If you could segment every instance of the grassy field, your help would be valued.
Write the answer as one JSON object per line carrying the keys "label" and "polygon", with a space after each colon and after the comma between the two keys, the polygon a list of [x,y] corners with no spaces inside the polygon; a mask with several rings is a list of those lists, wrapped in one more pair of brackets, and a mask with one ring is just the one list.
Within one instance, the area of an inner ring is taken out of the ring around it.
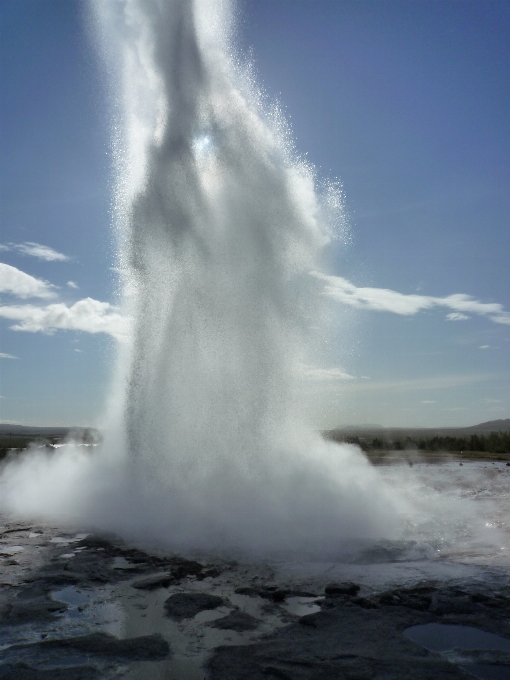
{"label": "grassy field", "polygon": [[27,449],[32,445],[36,447],[46,447],[50,452],[56,444],[63,443],[70,436],[75,440],[88,444],[92,444],[97,442],[101,439],[99,431],[89,428],[42,428],[1,425],[0,436],[0,461],[4,460],[10,453],[15,454]]}
{"label": "grassy field", "polygon": [[505,462],[510,464],[510,454],[506,453],[498,453],[479,451],[425,451],[409,450],[405,451],[399,450],[392,451],[386,450],[372,450],[364,452],[368,458],[374,465],[383,464],[394,464],[406,462],[409,464],[426,463],[441,463],[455,461],[461,462],[466,461]]}

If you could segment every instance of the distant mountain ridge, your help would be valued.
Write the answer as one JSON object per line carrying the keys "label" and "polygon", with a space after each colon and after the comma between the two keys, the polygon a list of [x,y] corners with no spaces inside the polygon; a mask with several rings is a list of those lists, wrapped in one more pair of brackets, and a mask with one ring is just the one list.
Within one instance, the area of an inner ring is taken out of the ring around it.
{"label": "distant mountain ridge", "polygon": [[457,427],[393,427],[388,427],[370,424],[364,425],[351,425],[338,427],[331,431],[345,432],[374,433],[380,432],[388,434],[392,432],[408,433],[412,432],[417,433],[421,432],[426,433],[438,432],[445,433],[464,433],[468,434],[478,432],[491,432],[510,431],[510,418],[487,421],[473,426]]}
{"label": "distant mountain ridge", "polygon": [[89,428],[63,427],[46,427],[28,426],[12,424],[0,424],[0,434],[5,435],[23,435],[28,436],[32,435],[47,436],[51,435],[56,436],[66,436],[70,431],[87,429]]}
{"label": "distant mountain ridge", "polygon": [[85,435],[89,435],[100,434],[96,428],[72,426],[73,427],[46,427],[28,426],[13,424],[4,424],[0,423],[0,436],[5,437],[35,437],[58,438],[65,438],[71,433],[81,437]]}
{"label": "distant mountain ridge", "polygon": [[387,429],[386,427],[378,424],[361,424],[359,425],[350,425],[336,428],[336,429],[346,431],[354,431],[375,430],[383,430]]}
{"label": "distant mountain ridge", "polygon": [[485,422],[477,425],[464,428],[462,429],[473,430],[501,431],[506,431],[510,430],[510,417],[505,419],[501,419],[490,421]]}

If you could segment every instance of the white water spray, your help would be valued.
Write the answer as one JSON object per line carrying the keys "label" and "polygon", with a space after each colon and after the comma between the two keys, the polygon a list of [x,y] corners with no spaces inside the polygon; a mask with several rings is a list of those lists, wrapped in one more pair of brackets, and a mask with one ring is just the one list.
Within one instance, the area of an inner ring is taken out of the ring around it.
{"label": "white water spray", "polygon": [[118,89],[115,139],[118,174],[115,207],[120,266],[124,282],[124,310],[133,320],[131,341],[121,352],[108,432],[102,450],[92,455],[70,445],[49,457],[33,452],[4,468],[2,507],[19,514],[92,524],[137,539],[156,541],[172,548],[312,551],[316,554],[339,554],[348,540],[394,538],[400,534],[401,520],[410,510],[355,447],[327,443],[303,424],[296,401],[296,367],[307,359],[308,328],[317,321],[314,277],[309,276],[333,227],[337,197],[317,194],[312,169],[294,156],[286,124],[277,110],[268,113],[247,69],[236,58],[231,38],[232,10],[229,2],[206,0],[97,0],[93,7]]}
{"label": "white water spray", "polygon": [[122,268],[127,272],[128,300],[134,320],[133,340],[122,394],[129,497],[136,500],[137,515],[129,521],[176,543],[278,547],[326,540],[335,525],[339,534],[380,532],[390,504],[380,494],[362,492],[373,473],[358,452],[324,444],[296,421],[295,368],[303,357],[311,307],[311,276],[320,248],[326,243],[332,202],[317,198],[312,170],[294,158],[284,120],[276,111],[269,116],[247,73],[239,66],[229,34],[232,15],[230,2],[131,0],[125,3],[97,3],[96,8],[106,35],[115,41],[123,83],[118,198]]}

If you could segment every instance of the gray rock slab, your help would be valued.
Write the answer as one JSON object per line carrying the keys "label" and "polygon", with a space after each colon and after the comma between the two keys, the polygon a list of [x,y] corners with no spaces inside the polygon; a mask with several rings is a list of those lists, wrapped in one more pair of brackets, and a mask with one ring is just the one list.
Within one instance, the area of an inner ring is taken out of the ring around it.
{"label": "gray rock slab", "polygon": [[206,610],[212,610],[224,604],[224,599],[218,596],[202,593],[176,593],[168,598],[164,604],[165,614],[170,618],[177,621],[193,617],[200,612]]}
{"label": "gray rock slab", "polygon": [[0,666],[0,680],[99,680],[104,677],[102,671],[92,666],[83,666],[65,667],[46,669],[38,669],[22,662]]}
{"label": "gray rock slab", "polygon": [[151,591],[160,588],[165,588],[175,582],[175,579],[173,575],[169,573],[159,574],[140,579],[132,583],[131,584],[134,589]]}
{"label": "gray rock slab", "polygon": [[338,583],[334,583],[328,584],[325,588],[325,594],[328,596],[336,596],[341,595],[356,596],[360,589],[360,586],[352,582],[348,581],[346,582]]}
{"label": "gray rock slab", "polygon": [[257,629],[261,621],[250,615],[244,612],[236,611],[224,617],[213,621],[208,624],[208,625],[215,628],[232,630],[240,632]]}
{"label": "gray rock slab", "polygon": [[410,680],[450,680],[466,678],[466,674],[456,666],[408,641],[400,632],[417,620],[428,621],[428,615],[418,612],[411,613],[398,609],[378,610],[340,607],[304,617],[299,622],[282,629],[261,643],[240,647],[219,647],[213,655],[208,666],[210,680],[266,680],[270,679],[297,680]]}
{"label": "gray rock slab", "polygon": [[29,623],[37,623],[47,621],[53,619],[55,614],[61,613],[67,609],[67,605],[61,602],[54,601],[45,596],[25,600],[21,599],[12,601],[4,604],[0,611],[0,625],[19,625]]}
{"label": "gray rock slab", "polygon": [[170,646],[166,640],[159,634],[150,635],[124,639],[119,639],[114,636],[104,632],[97,632],[86,635],[59,639],[42,640],[36,643],[13,645],[6,650],[4,657],[6,661],[30,663],[38,662],[51,663],[55,660],[60,661],[59,665],[65,662],[66,656],[82,655],[88,659],[91,655],[96,658],[111,659],[122,661],[156,661],[169,658],[171,654]]}

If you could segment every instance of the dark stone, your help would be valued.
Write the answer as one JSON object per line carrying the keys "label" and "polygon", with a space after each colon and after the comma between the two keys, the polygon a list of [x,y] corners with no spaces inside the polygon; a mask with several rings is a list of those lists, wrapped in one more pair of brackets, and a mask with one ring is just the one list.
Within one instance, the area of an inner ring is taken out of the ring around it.
{"label": "dark stone", "polygon": [[391,608],[366,610],[351,606],[339,606],[335,609],[303,617],[296,623],[281,629],[257,643],[244,646],[225,646],[217,648],[208,662],[209,680],[341,680],[460,680],[466,678],[465,672],[435,654],[426,651],[405,638],[401,632],[407,626],[431,620],[430,615]]}
{"label": "dark stone", "polygon": [[53,619],[55,614],[63,612],[68,608],[66,604],[61,602],[56,602],[44,596],[32,599],[24,600],[14,600],[9,603],[4,605],[0,611],[0,623],[10,625],[19,625],[29,623],[41,622]]}
{"label": "dark stone", "polygon": [[263,589],[251,587],[241,587],[235,590],[235,593],[255,597],[260,597],[264,599],[272,600],[274,602],[283,602],[290,593],[292,592],[287,590],[279,589],[275,586],[269,586]]}
{"label": "dark stone", "polygon": [[193,560],[189,560],[182,558],[172,558],[171,563],[171,573],[175,581],[181,580],[189,576],[197,576],[201,575],[204,568],[202,564]]}
{"label": "dark stone", "polygon": [[324,591],[327,596],[337,596],[339,595],[356,596],[360,589],[360,586],[352,582],[347,581],[347,582],[338,583],[334,583],[330,584],[325,587]]}
{"label": "dark stone", "polygon": [[222,571],[224,571],[219,568],[215,567],[211,567],[203,571],[199,574],[198,573],[197,578],[198,580],[202,580],[208,577],[215,578],[221,575]]}
{"label": "dark stone", "polygon": [[259,591],[256,588],[247,586],[248,587],[240,587],[235,590],[235,593],[238,594],[250,596],[255,597],[259,595]]}
{"label": "dark stone", "polygon": [[87,656],[92,655],[101,658],[109,658],[125,661],[154,661],[166,659],[170,656],[170,648],[166,640],[159,634],[123,639],[119,639],[114,636],[104,632],[97,632],[86,635],[68,638],[44,640],[34,643],[22,645],[13,645],[7,649],[9,657],[39,658],[56,656],[60,659],[65,659],[65,654],[74,653],[80,653]]}
{"label": "dark stone", "polygon": [[320,597],[315,593],[313,593],[309,591],[299,590],[291,590],[287,591],[287,597],[300,597],[313,598]]}
{"label": "dark stone", "polygon": [[379,604],[373,600],[368,598],[359,597],[355,597],[351,599],[351,603],[361,607],[365,609],[379,609]]}
{"label": "dark stone", "polygon": [[170,574],[160,574],[147,577],[136,581],[131,584],[133,588],[141,590],[147,590],[151,591],[160,588],[167,588],[170,584],[175,582],[175,578]]}
{"label": "dark stone", "polygon": [[256,629],[261,621],[246,613],[238,611],[236,611],[224,617],[208,623],[209,626],[220,629],[227,629],[241,632]]}
{"label": "dark stone", "polygon": [[165,614],[174,620],[180,621],[187,618],[191,618],[200,612],[206,610],[212,610],[224,604],[224,600],[221,597],[204,593],[176,593],[168,598],[164,604]]}
{"label": "dark stone", "polygon": [[104,657],[110,657],[133,661],[154,661],[166,659],[170,656],[170,648],[168,642],[159,634],[150,635],[124,639],[119,639],[107,633],[99,632],[87,635],[57,640],[46,640],[36,643],[41,650],[45,649],[72,650]]}
{"label": "dark stone", "polygon": [[26,664],[22,662],[12,663],[0,665],[0,680],[99,680],[103,675],[98,669],[92,666],[71,666],[47,669],[38,669]]}
{"label": "dark stone", "polygon": [[272,591],[271,598],[273,602],[281,602],[285,601],[287,595],[287,591],[283,590],[277,590],[273,592]]}
{"label": "dark stone", "polygon": [[34,582],[47,590],[48,590],[56,586],[75,585],[83,581],[83,574],[66,571],[46,571],[42,570],[40,576],[35,578],[27,579],[27,583]]}

